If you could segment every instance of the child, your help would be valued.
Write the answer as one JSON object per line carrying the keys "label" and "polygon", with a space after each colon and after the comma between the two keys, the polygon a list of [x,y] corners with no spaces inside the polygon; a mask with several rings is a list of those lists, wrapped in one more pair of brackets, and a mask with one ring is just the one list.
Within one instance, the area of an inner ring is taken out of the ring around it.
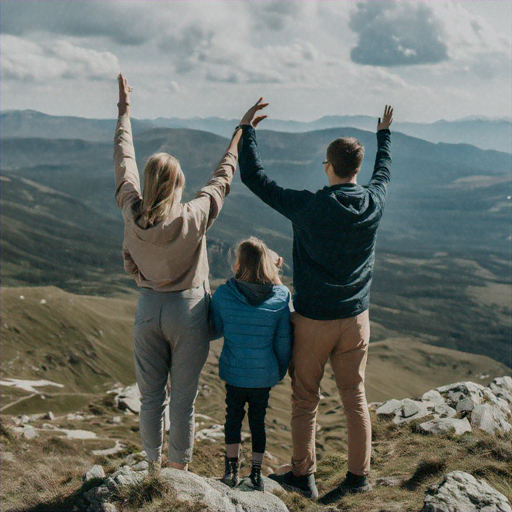
{"label": "child", "polygon": [[261,470],[266,444],[265,417],[270,391],[286,374],[291,355],[290,292],[279,280],[279,269],[283,261],[259,239],[252,237],[239,243],[236,251],[236,260],[233,267],[234,277],[219,287],[213,296],[211,305],[212,319],[217,337],[224,336],[224,343],[219,363],[220,378],[226,382],[226,407],[225,439],[226,447],[225,472],[222,482],[231,487],[238,485],[238,465],[242,422],[245,415],[245,403],[248,402],[248,415],[252,441],[252,468],[250,479],[254,489],[263,490]]}

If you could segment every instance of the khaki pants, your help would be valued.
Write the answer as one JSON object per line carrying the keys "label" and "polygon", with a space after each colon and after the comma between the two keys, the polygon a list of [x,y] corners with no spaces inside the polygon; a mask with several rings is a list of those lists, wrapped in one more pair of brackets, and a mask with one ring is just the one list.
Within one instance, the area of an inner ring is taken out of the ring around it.
{"label": "khaki pants", "polygon": [[293,472],[298,476],[316,472],[315,436],[317,411],[320,399],[320,385],[326,363],[330,360],[347,419],[348,437],[348,470],[355,475],[365,475],[369,473],[371,449],[371,426],[364,388],[364,378],[370,333],[368,310],[354,317],[329,321],[323,321],[308,319],[296,313],[291,314],[294,327],[294,342],[290,372],[292,383],[292,418],[291,422],[293,449]]}

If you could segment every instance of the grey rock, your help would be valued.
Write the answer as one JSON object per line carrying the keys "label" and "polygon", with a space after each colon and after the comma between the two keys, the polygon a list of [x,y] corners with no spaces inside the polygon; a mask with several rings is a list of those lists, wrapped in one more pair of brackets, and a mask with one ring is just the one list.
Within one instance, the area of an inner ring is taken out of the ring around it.
{"label": "grey rock", "polygon": [[488,386],[488,387],[496,397],[500,398],[506,401],[510,404],[512,401],[512,378],[509,376],[495,378]]}
{"label": "grey rock", "polygon": [[428,489],[425,495],[422,512],[511,512],[512,510],[508,499],[489,485],[484,481],[475,479],[472,475],[460,471],[456,471],[445,475],[443,481],[438,485],[433,486]]}
{"label": "grey rock", "polygon": [[420,399],[421,401],[426,402],[432,402],[436,404],[445,404],[445,401],[442,395],[436,390],[430,390],[422,395]]}
{"label": "grey rock", "polygon": [[450,433],[458,435],[462,435],[463,433],[471,431],[471,425],[467,419],[441,418],[436,418],[436,419],[420,424],[419,427],[423,432],[433,434],[446,434]]}
{"label": "grey rock", "polygon": [[428,412],[436,417],[443,418],[447,418],[456,417],[457,411],[444,403],[442,404],[431,402],[424,402],[424,406],[425,406]]}
{"label": "grey rock", "polygon": [[22,425],[29,422],[30,420],[29,416],[27,415],[21,415],[17,417],[14,420],[17,425]]}
{"label": "grey rock", "polygon": [[132,470],[135,471],[141,471],[148,470],[149,465],[147,461],[142,461],[132,466]]}
{"label": "grey rock", "polygon": [[[160,470],[160,478],[169,482],[176,491],[180,500],[184,501],[204,503],[208,509],[223,512],[288,512],[287,506],[272,492],[283,489],[277,483],[264,477],[265,492],[254,491],[253,489],[241,487],[233,489],[223,484],[219,480],[210,478],[206,479],[192,473],[169,468]],[[115,472],[112,476],[107,478],[104,485],[84,493],[90,507],[97,507],[93,510],[105,510],[105,504],[111,500],[112,492],[117,488],[132,484],[141,483],[148,471],[136,471],[134,467],[124,465]]]}
{"label": "grey rock", "polygon": [[142,461],[146,460],[147,456],[146,452],[145,451],[141,451],[141,452],[129,454],[124,460],[125,460],[126,465],[131,466],[132,466]]}
{"label": "grey rock", "polygon": [[42,416],[42,419],[47,420],[53,421],[55,418],[53,412],[50,411],[48,412]]}
{"label": "grey rock", "polygon": [[104,479],[106,475],[104,470],[102,466],[100,465],[94,465],[85,473],[84,477],[84,481],[86,482],[93,479]]}
{"label": "grey rock", "polygon": [[23,433],[22,431],[23,436],[27,439],[33,439],[38,436],[36,429],[32,426],[26,424],[24,425],[23,426]]}
{"label": "grey rock", "polygon": [[461,400],[456,404],[456,411],[460,413],[466,413],[470,412],[474,409],[475,405],[474,401],[469,398],[465,398]]}
{"label": "grey rock", "polygon": [[444,397],[446,402],[455,408],[458,401],[465,399],[471,399],[475,405],[479,404],[482,401],[484,386],[468,381],[464,382],[460,382],[437,388],[437,391]]}
{"label": "grey rock", "polygon": [[125,465],[123,466],[115,472],[112,478],[114,482],[116,487],[123,486],[131,485],[135,485],[139,483],[144,479],[145,473],[143,472],[137,472],[133,471],[130,467]]}
{"label": "grey rock", "polygon": [[511,411],[510,404],[504,399],[497,396],[488,388],[484,388],[483,393],[483,398],[482,403],[489,403],[498,408],[506,415],[510,415]]}
{"label": "grey rock", "polygon": [[421,402],[416,402],[412,400],[408,399],[404,399],[402,402],[401,416],[404,418],[408,418],[417,414],[421,411]]}
{"label": "grey rock", "polygon": [[475,406],[471,414],[471,425],[476,428],[492,433],[499,432],[510,432],[511,426],[506,415],[497,407],[487,403]]}
{"label": "grey rock", "polygon": [[400,409],[402,405],[402,401],[393,399],[385,402],[375,411],[377,416],[394,416]]}
{"label": "grey rock", "polygon": [[87,512],[107,512],[108,510],[115,512],[115,507],[113,511],[112,510],[111,505],[108,500],[111,499],[111,493],[108,487],[104,485],[100,485],[102,486],[95,487],[83,493],[83,495],[88,505],[86,509]]}

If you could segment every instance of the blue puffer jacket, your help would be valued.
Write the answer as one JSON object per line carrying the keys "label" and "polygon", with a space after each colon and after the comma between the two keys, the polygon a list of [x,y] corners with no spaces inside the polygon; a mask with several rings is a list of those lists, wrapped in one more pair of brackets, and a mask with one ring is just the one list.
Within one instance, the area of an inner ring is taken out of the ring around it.
{"label": "blue puffer jacket", "polygon": [[244,295],[234,279],[229,279],[225,285],[221,285],[213,295],[211,306],[212,322],[216,332],[216,337],[224,336],[224,344],[219,363],[219,374],[221,379],[233,386],[248,388],[273,387],[285,376],[290,362],[292,341],[289,304],[290,292],[287,287],[280,285],[270,286],[268,297],[255,305],[251,305],[251,301]]}

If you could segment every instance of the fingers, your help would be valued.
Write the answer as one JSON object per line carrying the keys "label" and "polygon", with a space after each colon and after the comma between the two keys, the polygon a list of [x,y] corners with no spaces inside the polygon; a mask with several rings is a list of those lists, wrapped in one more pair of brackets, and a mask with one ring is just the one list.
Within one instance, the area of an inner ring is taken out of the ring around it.
{"label": "fingers", "polygon": [[255,127],[263,120],[269,116],[266,115],[262,115],[264,116],[259,116],[255,118],[252,124],[253,124],[253,127]]}
{"label": "fingers", "polygon": [[264,108],[270,104],[268,103],[262,103],[263,101],[263,97],[260,97],[253,107],[255,110],[259,110]]}

